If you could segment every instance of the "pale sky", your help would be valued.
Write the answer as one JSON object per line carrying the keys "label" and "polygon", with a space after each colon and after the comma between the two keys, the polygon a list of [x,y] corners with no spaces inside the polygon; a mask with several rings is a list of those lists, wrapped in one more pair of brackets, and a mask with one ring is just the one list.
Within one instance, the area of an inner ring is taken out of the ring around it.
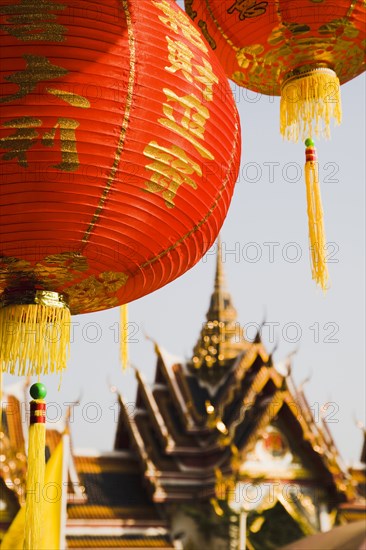
{"label": "pale sky", "polygon": [[[279,133],[279,99],[259,95],[237,87],[233,88],[242,123],[242,160],[240,173],[232,203],[222,230],[223,256],[228,284],[241,324],[247,326],[248,338],[254,337],[255,328],[266,316],[267,324],[263,327],[262,339],[270,352],[278,341],[274,359],[279,363],[294,349],[298,350],[293,360],[293,372],[296,382],[300,383],[311,373],[311,378],[304,389],[316,416],[326,403],[326,420],[345,461],[358,460],[361,451],[362,435],[355,425],[355,419],[365,421],[365,99],[365,75],[342,86],[343,124],[333,129],[331,141],[317,141],[326,231],[329,249],[331,288],[324,296],[311,279],[308,251],[305,188],[303,180],[304,145],[284,143]],[[49,421],[58,420],[66,409],[65,403],[81,398],[81,405],[76,407],[72,427],[73,446],[108,450],[112,448],[116,422],[115,396],[108,389],[109,383],[116,384],[127,402],[134,402],[135,386],[133,371],[122,375],[119,360],[119,344],[114,341],[120,311],[116,308],[104,312],[74,317],[74,338],[68,370],[63,377],[61,391],[57,391],[58,379],[45,377],[44,381],[48,387]],[[204,322],[213,286],[215,260],[214,248],[195,268],[164,288],[130,305],[131,338],[137,341],[130,344],[130,361],[140,369],[147,380],[153,380],[155,363],[152,343],[144,337],[146,333],[172,354],[188,359]],[[5,375],[5,383],[14,383],[16,378]]]}

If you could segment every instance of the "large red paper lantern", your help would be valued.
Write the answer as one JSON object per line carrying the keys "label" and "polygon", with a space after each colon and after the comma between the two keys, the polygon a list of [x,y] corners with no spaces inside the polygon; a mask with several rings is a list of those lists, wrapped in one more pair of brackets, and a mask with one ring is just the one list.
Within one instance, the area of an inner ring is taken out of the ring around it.
{"label": "large red paper lantern", "polygon": [[325,259],[325,239],[317,171],[316,155],[312,141],[315,136],[324,135],[329,138],[332,120],[339,124],[341,119],[340,85],[355,77],[365,70],[366,22],[366,3],[362,0],[280,0],[276,1],[220,0],[185,0],[186,11],[200,28],[210,46],[218,56],[228,77],[239,85],[260,93],[281,96],[280,119],[280,131],[284,138],[295,141],[309,139],[306,154],[306,175],[313,278],[325,289],[328,276]]}
{"label": "large red paper lantern", "polygon": [[[23,0],[0,0],[1,27],[0,152],[1,160],[0,295],[1,369],[24,374],[55,371],[65,367],[68,316],[110,308],[131,301],[155,290],[182,274],[199,260],[215,239],[229,207],[240,159],[240,128],[238,115],[228,83],[220,65],[186,14],[171,0],[106,0],[102,2],[79,0],[49,0],[42,2]],[[34,331],[42,340],[42,346],[34,346]],[[55,330],[44,335],[51,323]]]}

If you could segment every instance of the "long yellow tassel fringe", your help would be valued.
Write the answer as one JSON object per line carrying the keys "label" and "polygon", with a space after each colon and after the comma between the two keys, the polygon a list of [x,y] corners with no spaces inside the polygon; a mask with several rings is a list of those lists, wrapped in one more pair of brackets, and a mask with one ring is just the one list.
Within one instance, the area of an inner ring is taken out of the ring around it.
{"label": "long yellow tassel fringe", "polygon": [[342,116],[340,82],[335,72],[327,68],[321,67],[319,68],[308,68],[306,72],[295,74],[286,79],[282,86],[281,92],[280,115],[280,132],[285,139],[292,141],[304,140],[307,136],[311,135],[330,137],[330,127],[332,118],[337,124],[341,123]]}
{"label": "long yellow tassel fringe", "polygon": [[307,147],[306,150],[305,176],[307,201],[307,206],[309,233],[309,239],[311,254],[311,258],[312,278],[320,285],[323,290],[326,290],[328,285],[328,270],[326,260],[326,241],[323,217],[323,212],[320,189],[318,174],[318,164],[313,140],[307,139],[305,143]]}
{"label": "long yellow tassel fringe", "polygon": [[0,367],[2,371],[21,376],[46,374],[54,372],[60,372],[65,369],[70,351],[70,336],[71,316],[68,307],[55,307],[38,304],[30,304],[20,305],[7,305],[0,308]]}
{"label": "long yellow tassel fringe", "polygon": [[30,425],[29,432],[28,465],[26,490],[27,492],[26,501],[25,524],[25,529],[24,550],[40,550],[42,519],[44,481],[45,469],[45,427],[41,424]]}
{"label": "long yellow tassel fringe", "polygon": [[[31,417],[29,431],[26,494],[25,519],[24,550],[41,550],[41,531],[48,527],[43,524],[43,508],[44,494],[45,472],[45,436],[46,432],[45,415],[45,403],[43,399],[37,399],[31,402]],[[31,389],[39,387],[44,388],[43,384],[34,384]]]}
{"label": "long yellow tassel fringe", "polygon": [[120,334],[120,354],[123,371],[127,368],[129,359],[128,354],[128,340],[129,336],[128,327],[128,306],[129,305],[125,304],[120,307],[120,323],[121,327]]}

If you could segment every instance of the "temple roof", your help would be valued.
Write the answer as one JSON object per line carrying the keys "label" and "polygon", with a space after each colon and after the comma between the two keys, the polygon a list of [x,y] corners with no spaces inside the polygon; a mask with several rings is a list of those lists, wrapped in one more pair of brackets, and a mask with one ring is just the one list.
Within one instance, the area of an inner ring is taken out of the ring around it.
{"label": "temple roof", "polygon": [[243,466],[257,452],[258,442],[263,441],[263,445],[283,438],[294,465],[282,472],[282,476],[320,487],[336,500],[346,500],[347,474],[328,428],[321,419],[316,422],[310,407],[302,390],[296,388],[291,376],[291,369],[284,375],[279,373],[260,339],[251,342],[245,339],[225,281],[220,243],[218,249],[214,287],[204,325],[191,361],[175,359],[155,342],[155,350],[157,361],[153,385],[148,384],[140,373],[136,371],[137,385],[136,409],[132,415],[119,396],[121,411],[114,448],[128,450],[137,454],[140,467],[154,502],[187,502],[193,499],[205,499],[214,497],[218,470],[226,475],[241,472],[243,476],[270,475],[269,470],[260,472],[260,464],[254,464],[255,471],[247,471]]}
{"label": "temple roof", "polygon": [[[165,383],[161,382],[150,389],[139,375],[139,406],[130,425],[131,448],[140,449],[142,462],[146,464],[150,460],[156,470],[176,475],[190,465],[197,470],[197,477],[202,477],[202,470],[211,464],[212,468],[225,461],[230,463],[228,448],[233,444],[242,450],[250,450],[257,438],[259,431],[276,419],[280,419],[290,440],[292,432],[297,432],[305,453],[311,456],[314,471],[319,470],[332,483],[328,468],[332,463],[332,470],[342,477],[342,468],[334,442],[322,424],[316,424],[303,394],[291,392],[285,377],[281,376],[272,365],[268,364],[269,357],[265,353],[261,344],[253,344],[250,352],[240,354],[222,384],[213,395],[191,374],[185,365],[179,364],[173,366],[169,373],[160,353],[158,356],[157,369],[165,379]],[[175,384],[171,384],[171,378],[175,378]],[[185,403],[184,410],[180,403]]]}
{"label": "temple roof", "polygon": [[[215,495],[217,469],[227,474],[240,471],[248,457],[255,451],[258,442],[271,436],[270,429],[278,431],[286,441],[296,463],[295,467],[282,472],[282,477],[312,484],[331,494],[333,499],[345,500],[345,493],[347,489],[347,475],[339,456],[333,440],[322,422],[315,422],[309,405],[301,392],[291,391],[291,383],[270,364],[261,344],[253,344],[253,350],[238,356],[225,381],[213,395],[198,385],[197,381],[184,364],[175,364],[170,368],[164,364],[163,356],[157,347],[157,368],[161,382],[149,387],[140,375],[138,379],[138,407],[131,419],[121,398],[121,419],[128,431],[128,448],[137,454],[142,474],[149,485],[149,492],[155,502],[187,502],[193,499],[206,499]],[[258,470],[258,476],[271,475],[268,466],[266,471]],[[251,478],[257,474],[243,471],[243,475]],[[117,436],[116,449],[121,444]]]}
{"label": "temple roof", "polygon": [[70,503],[68,507],[68,518],[73,519],[112,519],[141,520],[145,523],[161,524],[162,520],[155,505],[151,501],[143,481],[138,463],[134,455],[127,452],[117,452],[91,456],[74,456],[76,470],[83,489],[85,500],[82,504],[76,504]]}
{"label": "temple roof", "polygon": [[[152,500],[138,460],[136,454],[128,451],[104,453],[96,452],[94,456],[88,455],[75,455],[74,460],[76,469],[84,497],[84,502],[74,503],[70,499],[68,506],[67,539],[69,548],[173,548],[169,534],[167,522],[162,511]],[[105,526],[104,532],[100,532],[100,526]],[[110,536],[106,536],[106,530]]]}

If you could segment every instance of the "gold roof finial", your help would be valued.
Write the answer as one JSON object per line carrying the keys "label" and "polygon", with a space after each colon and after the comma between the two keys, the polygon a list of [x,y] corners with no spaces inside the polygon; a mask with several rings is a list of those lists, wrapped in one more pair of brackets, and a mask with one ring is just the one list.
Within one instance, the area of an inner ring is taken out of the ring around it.
{"label": "gold roof finial", "polygon": [[237,313],[232,303],[232,299],[230,294],[227,290],[226,278],[223,264],[222,245],[221,238],[219,235],[217,243],[216,266],[216,270],[214,284],[214,290],[211,296],[210,305],[206,317],[208,321],[215,321],[227,323],[235,321],[237,318]]}
{"label": "gold roof finial", "polygon": [[243,335],[242,330],[237,320],[237,313],[232,303],[232,299],[230,294],[227,290],[225,272],[224,274],[223,247],[219,236],[217,243],[216,268],[214,283],[214,289],[211,296],[209,308],[206,315],[207,320],[203,326],[199,339],[194,349],[191,364],[191,368],[201,376],[215,383],[219,380],[229,364],[231,359],[234,359],[238,354],[238,347],[243,340]]}
{"label": "gold roof finial", "polygon": [[224,270],[223,271],[222,249],[221,237],[219,234],[217,241],[216,267],[215,282],[215,290],[220,288],[226,284]]}

